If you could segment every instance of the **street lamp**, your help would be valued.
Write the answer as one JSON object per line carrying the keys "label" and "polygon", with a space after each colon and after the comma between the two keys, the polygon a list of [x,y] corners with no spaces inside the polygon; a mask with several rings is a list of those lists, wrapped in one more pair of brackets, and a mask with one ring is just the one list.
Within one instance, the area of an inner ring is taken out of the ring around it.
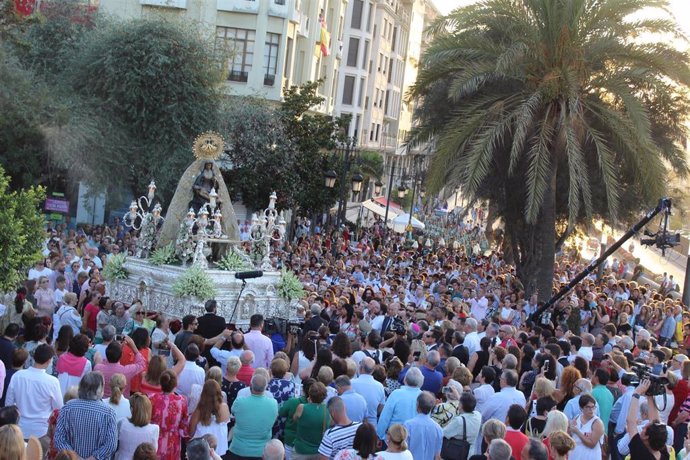
{"label": "street lamp", "polygon": [[335,171],[333,170],[329,170],[324,174],[325,180],[325,186],[328,188],[334,188],[337,175]]}
{"label": "street lamp", "polygon": [[374,195],[379,196],[381,193],[383,184],[378,178],[374,185]]}
{"label": "street lamp", "polygon": [[359,173],[355,173],[352,177],[352,190],[354,194],[357,194],[361,192],[362,185],[364,177]]}

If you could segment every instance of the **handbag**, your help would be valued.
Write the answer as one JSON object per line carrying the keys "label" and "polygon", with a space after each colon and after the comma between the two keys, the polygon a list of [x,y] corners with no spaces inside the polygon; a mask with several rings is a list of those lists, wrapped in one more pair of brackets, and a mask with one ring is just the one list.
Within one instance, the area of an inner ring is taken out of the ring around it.
{"label": "handbag", "polygon": [[452,438],[443,438],[441,453],[441,458],[444,460],[467,460],[469,455],[470,445],[467,440],[466,431],[466,421],[464,417],[461,417],[463,424],[463,435],[462,439]]}

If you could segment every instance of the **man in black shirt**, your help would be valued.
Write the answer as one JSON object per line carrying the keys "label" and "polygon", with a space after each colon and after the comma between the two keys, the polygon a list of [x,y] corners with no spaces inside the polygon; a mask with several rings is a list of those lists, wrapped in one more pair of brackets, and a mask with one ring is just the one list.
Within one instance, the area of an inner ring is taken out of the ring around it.
{"label": "man in black shirt", "polygon": [[[220,335],[226,328],[226,324],[225,319],[221,316],[217,315],[217,301],[212,299],[205,302],[205,315],[197,317],[198,325],[196,332],[195,333],[202,336],[205,339],[211,339]],[[205,350],[203,355],[209,362],[211,366],[218,365],[218,364],[210,354],[210,347]]]}
{"label": "man in black shirt", "polygon": [[[645,395],[650,385],[650,381],[645,379],[638,386],[634,391],[630,404],[626,420],[626,430],[631,439],[630,444],[630,456],[631,460],[669,460],[669,453],[666,448],[666,443],[668,435],[666,425],[659,422],[659,415],[653,397]],[[638,424],[639,402],[642,397],[646,397],[648,402],[648,413],[650,422],[643,428],[642,432],[638,432]]]}
{"label": "man in black shirt", "polygon": [[177,333],[176,337],[174,342],[178,349],[184,353],[188,345],[198,326],[198,321],[195,315],[185,315],[182,320],[183,330]]}
{"label": "man in black shirt", "polygon": [[[6,369],[12,369],[13,357],[13,353],[15,348],[14,343],[19,333],[20,329],[19,325],[11,322],[5,329],[3,337],[0,337],[0,359],[4,364]],[[10,306],[6,308],[14,308],[14,306]]]}

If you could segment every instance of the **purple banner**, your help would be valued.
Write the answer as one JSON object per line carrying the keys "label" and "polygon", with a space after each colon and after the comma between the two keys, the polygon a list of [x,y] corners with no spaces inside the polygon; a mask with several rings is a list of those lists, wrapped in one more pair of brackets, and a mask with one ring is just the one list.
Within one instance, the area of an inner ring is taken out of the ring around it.
{"label": "purple banner", "polygon": [[67,200],[55,198],[47,198],[45,202],[44,208],[46,211],[55,212],[66,214],[69,214],[69,201]]}

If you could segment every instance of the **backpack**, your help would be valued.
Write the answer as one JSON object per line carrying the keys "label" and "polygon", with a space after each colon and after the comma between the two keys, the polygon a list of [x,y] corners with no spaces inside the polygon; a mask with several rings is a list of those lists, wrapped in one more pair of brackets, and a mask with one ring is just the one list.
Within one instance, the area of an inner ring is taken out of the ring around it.
{"label": "backpack", "polygon": [[376,365],[382,364],[381,363],[380,355],[382,354],[381,350],[376,350],[374,354],[372,355],[368,350],[364,349],[362,349],[362,351],[366,356],[371,358],[374,360]]}

